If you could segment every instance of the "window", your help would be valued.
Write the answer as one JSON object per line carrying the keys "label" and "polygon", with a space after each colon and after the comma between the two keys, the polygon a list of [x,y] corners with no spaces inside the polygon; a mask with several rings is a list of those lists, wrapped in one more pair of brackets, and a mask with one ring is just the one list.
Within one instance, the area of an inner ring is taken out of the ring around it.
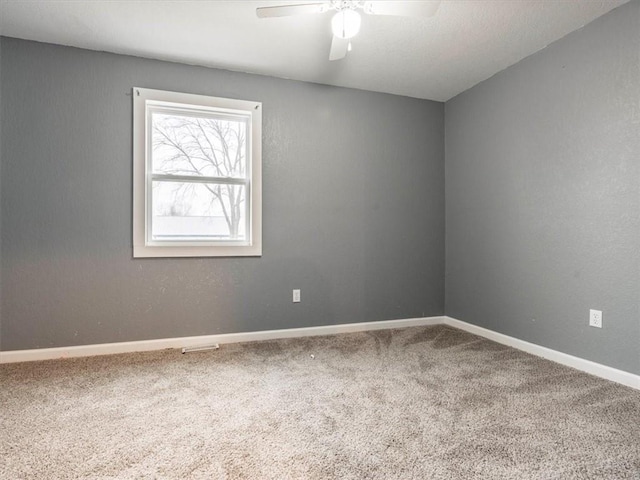
{"label": "window", "polygon": [[133,257],[242,256],[261,256],[261,103],[139,88],[134,88],[134,152]]}

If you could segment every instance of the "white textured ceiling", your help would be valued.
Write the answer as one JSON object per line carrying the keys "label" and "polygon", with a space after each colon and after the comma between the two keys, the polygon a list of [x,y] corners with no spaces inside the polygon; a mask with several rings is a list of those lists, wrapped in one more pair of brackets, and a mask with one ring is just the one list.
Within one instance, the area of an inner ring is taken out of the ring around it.
{"label": "white textured ceiling", "polygon": [[364,16],[360,34],[353,40],[353,50],[343,61],[328,62],[328,56],[331,39],[330,24],[331,13],[279,18],[257,19],[255,7],[283,4],[314,3],[302,1],[199,1],[177,0],[167,1],[135,0],[0,0],[0,35],[112,52],[255,73],[442,101],[447,100],[629,0],[444,0],[434,18],[413,18]]}

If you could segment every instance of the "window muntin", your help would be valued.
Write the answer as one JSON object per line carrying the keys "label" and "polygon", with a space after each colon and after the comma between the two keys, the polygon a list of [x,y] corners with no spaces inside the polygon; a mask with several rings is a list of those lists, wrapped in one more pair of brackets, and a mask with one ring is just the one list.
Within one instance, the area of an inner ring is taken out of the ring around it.
{"label": "window muntin", "polygon": [[260,103],[134,88],[134,256],[228,256],[261,254],[260,182],[261,124]]}

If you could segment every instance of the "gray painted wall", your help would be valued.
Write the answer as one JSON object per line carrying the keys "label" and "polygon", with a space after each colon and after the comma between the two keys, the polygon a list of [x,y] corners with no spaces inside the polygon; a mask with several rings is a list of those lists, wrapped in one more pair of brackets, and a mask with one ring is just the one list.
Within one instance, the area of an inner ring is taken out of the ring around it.
{"label": "gray painted wall", "polygon": [[[638,374],[640,366],[640,2],[630,2],[446,103],[446,315],[538,344]],[[603,309],[603,330],[587,327],[589,308]]]}
{"label": "gray painted wall", "polygon": [[[0,255],[0,349],[7,350],[294,327],[436,315],[448,315],[532,342],[640,374],[640,104],[640,2],[631,2],[446,103],[446,302],[444,306],[444,200],[443,105],[433,102],[134,58],[3,38],[0,42]],[[264,109],[264,256],[257,259],[131,259],[131,99],[128,94],[132,85],[263,101]],[[602,331],[586,326],[589,307],[605,311]],[[302,304],[291,304],[291,288],[302,288]]]}
{"label": "gray painted wall", "polygon": [[[2,89],[0,86],[0,202],[2,197],[2,132],[2,119],[3,115],[2,102]],[[2,322],[2,269],[1,256],[0,258],[0,326],[1,328]],[[2,209],[0,204],[0,256],[2,249]],[[2,77],[2,43],[0,40],[0,80]],[[2,343],[2,329],[0,329],[0,347]]]}
{"label": "gray painted wall", "polygon": [[[8,350],[310,326],[437,315],[444,314],[444,132],[442,103],[162,62],[3,38],[0,91],[3,99],[2,146],[2,263],[3,285],[2,350]],[[132,259],[132,104],[129,90],[134,86],[263,101],[263,256],[259,258],[195,259]],[[291,304],[292,288],[302,289],[302,304]]]}

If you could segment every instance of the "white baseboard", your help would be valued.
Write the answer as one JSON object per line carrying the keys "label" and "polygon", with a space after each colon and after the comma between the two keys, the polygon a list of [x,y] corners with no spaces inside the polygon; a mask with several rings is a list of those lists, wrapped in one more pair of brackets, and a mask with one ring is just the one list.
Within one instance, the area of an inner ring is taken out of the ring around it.
{"label": "white baseboard", "polygon": [[113,343],[0,352],[0,363],[10,363],[78,357],[182,348],[215,344],[223,344],[288,338],[336,334],[418,326],[445,324],[494,341],[594,375],[621,384],[640,390],[640,376],[534,344],[446,316],[429,317],[368,322],[300,328],[196,336]]}
{"label": "white baseboard", "polygon": [[446,316],[443,323],[448,325],[491,340],[555,362],[593,375],[640,390],[640,376],[567,354],[496,332]]}
{"label": "white baseboard", "polygon": [[217,344],[223,344],[287,338],[325,335],[417,326],[423,326],[440,324],[444,323],[444,317],[425,317],[419,318],[391,320],[311,327],[235,333],[171,338],[137,341],[88,345],[35,349],[0,352],[0,363],[10,363],[91,356],[181,348]]}

